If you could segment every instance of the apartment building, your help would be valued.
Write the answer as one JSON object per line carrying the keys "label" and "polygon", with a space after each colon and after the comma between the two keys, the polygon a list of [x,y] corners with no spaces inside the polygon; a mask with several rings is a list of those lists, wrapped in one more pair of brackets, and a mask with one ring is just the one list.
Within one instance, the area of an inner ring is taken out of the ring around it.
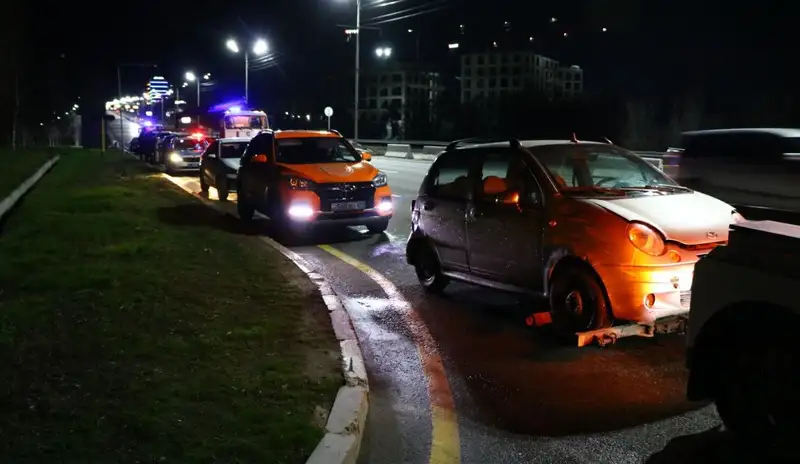
{"label": "apartment building", "polygon": [[422,117],[430,122],[436,119],[436,102],[444,89],[442,77],[440,73],[415,64],[396,64],[389,67],[382,66],[362,72],[360,90],[360,110],[368,121],[378,121],[388,113],[395,116],[401,120],[408,118],[415,119]]}
{"label": "apartment building", "polygon": [[496,52],[473,53],[464,54],[461,58],[461,99],[462,103],[474,100],[492,100],[527,89],[538,92],[550,98],[572,98],[583,92],[583,71],[577,66],[563,66],[556,60],[528,51],[494,51]]}

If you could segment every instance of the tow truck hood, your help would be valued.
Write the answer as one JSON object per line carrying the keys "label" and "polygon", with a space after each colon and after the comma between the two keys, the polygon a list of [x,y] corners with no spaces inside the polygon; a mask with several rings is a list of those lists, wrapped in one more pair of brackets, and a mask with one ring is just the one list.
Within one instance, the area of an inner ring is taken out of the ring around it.
{"label": "tow truck hood", "polygon": [[356,163],[335,163],[313,164],[280,164],[283,172],[289,175],[293,175],[319,183],[352,182],[370,182],[378,173],[378,169],[369,163],[365,162],[360,162]]}
{"label": "tow truck hood", "polygon": [[627,220],[644,222],[658,230],[668,239],[689,245],[694,245],[727,240],[734,208],[730,205],[710,196],[697,192],[612,199],[586,199],[585,201],[595,204]]}

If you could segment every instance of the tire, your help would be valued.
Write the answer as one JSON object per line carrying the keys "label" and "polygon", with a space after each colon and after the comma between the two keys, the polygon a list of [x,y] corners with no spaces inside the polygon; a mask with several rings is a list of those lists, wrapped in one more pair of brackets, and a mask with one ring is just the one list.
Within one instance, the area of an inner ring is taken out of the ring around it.
{"label": "tire", "polygon": [[237,211],[241,220],[245,222],[250,222],[254,219],[255,210],[248,200],[245,195],[240,195],[237,202]]}
{"label": "tire", "polygon": [[576,266],[572,266],[562,270],[557,270],[550,285],[549,294],[554,328],[560,335],[573,339],[577,332],[583,332],[611,326],[607,301],[602,286],[596,277],[589,271]]}
{"label": "tire", "polygon": [[414,266],[417,277],[420,283],[426,292],[437,294],[441,294],[449,283],[449,278],[443,274],[438,258],[433,250],[428,245],[423,245],[418,248],[416,259],[414,261]]}
{"label": "tire", "polygon": [[375,234],[379,234],[385,232],[388,227],[389,223],[389,219],[385,219],[381,221],[368,224],[366,226],[369,232]]}
{"label": "tire", "polygon": [[769,336],[757,336],[747,343],[727,344],[725,357],[719,365],[718,391],[713,394],[719,415],[726,429],[754,444],[765,444],[793,447],[792,442],[800,431],[797,416],[800,411],[800,400],[797,395],[800,382],[796,373],[800,367],[800,355],[796,346],[790,341],[793,337],[791,333],[784,334],[773,333]]}
{"label": "tire", "polygon": [[215,180],[216,188],[218,192],[218,196],[220,201],[227,201],[229,195],[229,191],[227,178],[223,175],[218,175]]}
{"label": "tire", "polygon": [[209,192],[209,186],[205,181],[205,179],[201,171],[199,175],[199,179],[201,192],[204,196],[208,196]]}

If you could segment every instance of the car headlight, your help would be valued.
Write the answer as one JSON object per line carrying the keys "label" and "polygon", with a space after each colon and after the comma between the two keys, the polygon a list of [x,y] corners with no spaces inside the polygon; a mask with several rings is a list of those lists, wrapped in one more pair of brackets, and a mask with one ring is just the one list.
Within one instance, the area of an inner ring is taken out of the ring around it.
{"label": "car headlight", "polygon": [[630,242],[639,250],[651,256],[659,256],[664,254],[666,250],[666,246],[661,234],[646,224],[633,222],[629,224],[627,228],[627,236]]}
{"label": "car headlight", "polygon": [[313,189],[315,184],[311,181],[306,179],[295,177],[288,177],[288,183],[290,188],[294,190],[309,190]]}
{"label": "car headlight", "polygon": [[746,217],[745,219],[741,214],[736,211],[732,211],[732,223],[736,224],[740,224],[746,221]]}
{"label": "car headlight", "polygon": [[378,173],[373,180],[372,183],[374,187],[379,187],[386,186],[388,183],[388,179],[385,173],[379,171]]}
{"label": "car headlight", "polygon": [[183,161],[183,159],[179,154],[175,153],[171,153],[168,158],[170,162],[175,163],[179,163]]}

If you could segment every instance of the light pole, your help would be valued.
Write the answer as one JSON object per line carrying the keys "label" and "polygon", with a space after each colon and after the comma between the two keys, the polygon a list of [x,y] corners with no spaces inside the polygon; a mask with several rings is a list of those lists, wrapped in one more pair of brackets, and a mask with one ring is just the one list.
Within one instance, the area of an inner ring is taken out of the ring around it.
{"label": "light pole", "polygon": [[[267,42],[262,39],[257,39],[252,46],[252,53],[257,56],[265,55],[269,50]],[[248,103],[249,99],[249,53],[247,49],[244,50],[245,70],[245,103]],[[226,46],[232,53],[238,53],[240,50],[238,43],[233,39],[228,39],[226,42]]]}
{"label": "light pole", "polygon": [[360,65],[360,40],[361,18],[361,0],[356,0],[356,23],[355,68],[354,105],[354,142],[358,142],[359,122],[359,103],[360,97],[359,93]]}
{"label": "light pole", "polygon": [[196,82],[197,107],[199,108],[200,106],[200,86],[201,84],[200,79],[197,78],[193,72],[186,72],[185,75],[185,79],[189,82]]}

